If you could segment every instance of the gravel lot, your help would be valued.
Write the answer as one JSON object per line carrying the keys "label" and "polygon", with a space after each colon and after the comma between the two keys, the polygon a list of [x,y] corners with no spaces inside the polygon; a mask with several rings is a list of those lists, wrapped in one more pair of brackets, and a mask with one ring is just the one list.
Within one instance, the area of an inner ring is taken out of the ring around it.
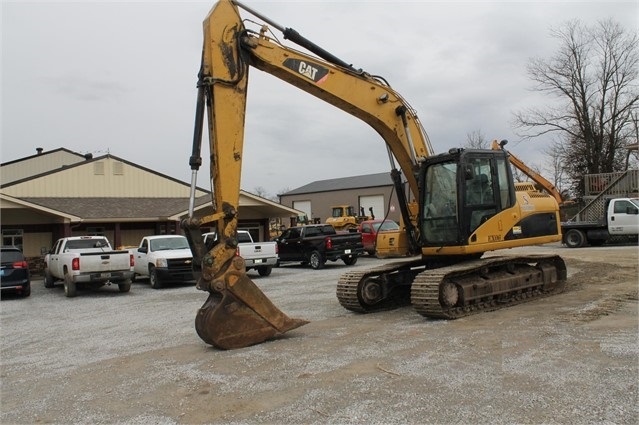
{"label": "gravel lot", "polygon": [[407,308],[367,315],[354,314],[341,308],[334,293],[339,275],[352,268],[377,266],[386,260],[362,257],[355,266],[347,267],[341,262],[331,263],[318,272],[295,265],[274,269],[271,276],[263,278],[251,271],[250,276],[279,307],[290,316],[307,319],[312,322],[268,343],[232,351],[219,351],[203,343],[194,331],[194,317],[208,295],[187,284],[152,290],[146,281],[135,282],[130,293],[119,293],[116,285],[95,291],[79,291],[77,298],[65,299],[62,286],[46,290],[40,280],[34,281],[31,298],[3,297],[1,304],[1,423],[6,424],[56,423],[96,424],[100,423],[139,424],[219,423],[238,424],[341,424],[486,423],[639,424],[638,255],[637,246],[568,249],[556,244],[496,253],[557,253],[565,258],[569,269],[568,285],[562,294],[505,309],[453,321],[429,321]]}

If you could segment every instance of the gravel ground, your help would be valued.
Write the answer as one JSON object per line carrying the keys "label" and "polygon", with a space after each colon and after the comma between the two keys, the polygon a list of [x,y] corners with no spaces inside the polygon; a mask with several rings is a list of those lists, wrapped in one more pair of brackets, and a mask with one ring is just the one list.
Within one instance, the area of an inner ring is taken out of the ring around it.
{"label": "gravel ground", "polygon": [[3,297],[1,304],[1,424],[62,423],[174,424],[187,423],[264,424],[377,424],[456,423],[639,424],[639,361],[637,283],[639,259],[636,246],[568,249],[555,244],[497,253],[557,253],[566,259],[570,274],[563,294],[504,309],[453,321],[426,320],[409,307],[363,316],[342,309],[334,295],[338,276],[353,268],[369,268],[390,260],[362,257],[354,267],[331,262],[321,272],[295,265],[275,269],[270,277],[249,276],[289,316],[308,319],[311,323],[264,344],[232,351],[219,351],[201,342],[194,330],[194,316],[208,295],[186,284],[153,291],[146,280],[135,282],[130,293],[119,293],[116,285],[93,291],[80,291],[75,299],[65,299],[62,286],[46,290],[40,280],[34,281],[31,298]]}

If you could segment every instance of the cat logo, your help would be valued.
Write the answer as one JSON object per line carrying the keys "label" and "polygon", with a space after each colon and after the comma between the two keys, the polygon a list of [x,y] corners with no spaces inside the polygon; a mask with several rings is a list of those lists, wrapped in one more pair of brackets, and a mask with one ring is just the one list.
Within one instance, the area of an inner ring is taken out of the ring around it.
{"label": "cat logo", "polygon": [[502,240],[501,236],[499,235],[488,235],[488,241],[491,242],[498,242]]}
{"label": "cat logo", "polygon": [[313,81],[318,84],[322,84],[326,79],[329,73],[328,69],[324,67],[317,64],[306,61],[299,60],[299,59],[288,58],[284,60],[283,65],[287,68]]}

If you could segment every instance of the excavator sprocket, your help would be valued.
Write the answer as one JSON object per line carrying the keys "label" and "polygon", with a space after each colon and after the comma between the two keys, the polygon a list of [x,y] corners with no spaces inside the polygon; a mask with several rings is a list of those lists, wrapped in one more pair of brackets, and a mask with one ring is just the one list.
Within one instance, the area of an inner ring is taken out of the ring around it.
{"label": "excavator sprocket", "polygon": [[540,256],[500,257],[491,257],[466,263],[428,270],[418,274],[412,284],[411,291],[411,303],[418,313],[429,318],[454,319],[485,311],[490,311],[532,300],[559,292],[563,289],[567,276],[566,265],[560,256]]}
{"label": "excavator sprocket", "polygon": [[219,285],[218,289],[211,289],[209,297],[205,303],[199,310],[195,320],[196,331],[202,340],[220,349],[230,349],[241,348],[260,343],[310,322],[305,320],[291,318],[277,308],[246,274],[243,260],[238,256],[234,262],[238,264],[237,271],[227,271],[224,275],[225,285]]}

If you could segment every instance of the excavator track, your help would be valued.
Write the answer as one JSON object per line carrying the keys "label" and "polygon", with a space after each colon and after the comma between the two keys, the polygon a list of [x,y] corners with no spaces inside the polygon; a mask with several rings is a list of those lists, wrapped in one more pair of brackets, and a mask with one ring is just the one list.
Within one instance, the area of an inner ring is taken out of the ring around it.
{"label": "excavator track", "polygon": [[[368,270],[347,272],[339,278],[337,289],[337,299],[343,307],[351,311],[363,313],[391,309],[410,304],[410,283],[417,274],[426,267],[421,260],[401,261],[390,263]],[[392,285],[392,291],[388,291],[389,285],[384,283],[390,280],[409,283]]]}
{"label": "excavator track", "polygon": [[411,288],[411,303],[417,312],[426,318],[454,319],[486,311],[491,311],[529,301],[559,292],[563,289],[567,274],[564,261],[558,256],[541,256],[501,257],[492,257],[463,264],[444,267],[433,270],[427,270],[416,276]]}

